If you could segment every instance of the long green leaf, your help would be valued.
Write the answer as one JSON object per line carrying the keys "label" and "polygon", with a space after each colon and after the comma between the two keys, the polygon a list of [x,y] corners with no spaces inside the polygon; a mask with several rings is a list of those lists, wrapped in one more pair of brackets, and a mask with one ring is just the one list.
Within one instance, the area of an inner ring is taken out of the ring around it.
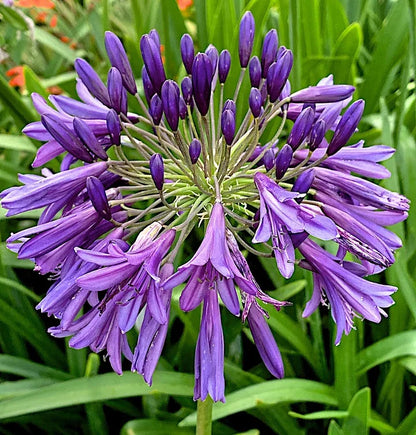
{"label": "long green leaf", "polygon": [[123,426],[121,431],[121,435],[140,435],[144,434],[149,435],[165,435],[169,434],[180,435],[192,435],[194,432],[194,430],[190,428],[183,428],[179,427],[175,422],[166,421],[162,421],[154,419],[143,419],[139,420],[132,420],[127,423]]}
{"label": "long green leaf", "polygon": [[152,387],[148,386],[139,374],[127,372],[120,376],[114,373],[99,375],[89,378],[80,378],[57,383],[8,400],[0,401],[0,419],[69,406],[125,397],[139,396],[156,393],[162,393],[180,396],[193,396],[193,376],[181,373],[159,371],[154,374]]}

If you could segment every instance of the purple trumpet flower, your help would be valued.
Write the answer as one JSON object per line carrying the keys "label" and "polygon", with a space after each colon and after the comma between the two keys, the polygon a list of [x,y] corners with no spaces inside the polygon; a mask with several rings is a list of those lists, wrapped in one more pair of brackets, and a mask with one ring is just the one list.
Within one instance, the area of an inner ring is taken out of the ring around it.
{"label": "purple trumpet flower", "polygon": [[86,184],[87,192],[90,198],[92,204],[94,208],[98,214],[102,218],[107,220],[111,220],[111,212],[106,193],[104,186],[100,180],[97,177],[91,176],[87,178]]}
{"label": "purple trumpet flower", "polygon": [[127,94],[126,90],[123,86],[122,77],[118,69],[113,67],[109,71],[107,81],[107,85],[110,99],[112,104],[112,108],[118,113],[127,114]]}
{"label": "purple trumpet flower", "polygon": [[166,77],[161,57],[160,48],[149,35],[143,35],[140,41],[140,46],[144,63],[149,77],[151,81],[155,91],[160,95],[161,90],[162,86],[166,79]]}
{"label": "purple trumpet flower", "polygon": [[307,304],[302,317],[307,317],[317,309],[322,299],[322,293],[324,292],[330,304],[332,316],[337,326],[337,332],[334,344],[339,344],[343,333],[348,335],[353,327],[353,319],[357,314],[371,321],[378,323],[381,319],[381,314],[385,315],[382,308],[391,306],[393,301],[390,295],[396,291],[396,287],[379,284],[365,280],[360,276],[344,267],[341,261],[327,252],[310,240],[306,240],[298,247],[312,271],[314,278],[314,291],[311,299]]}
{"label": "purple trumpet flower", "polygon": [[314,121],[315,113],[314,108],[308,107],[302,111],[298,118],[296,120],[293,126],[287,141],[288,144],[291,145],[292,149],[295,150],[299,147],[309,134],[311,130]]}
{"label": "purple trumpet flower", "polygon": [[164,179],[164,165],[162,156],[160,154],[156,153],[150,159],[149,165],[150,169],[150,172],[154,183],[157,189],[160,191],[163,189]]}
{"label": "purple trumpet flower", "polygon": [[203,117],[208,113],[211,96],[211,89],[213,73],[212,63],[207,55],[203,53],[198,53],[195,57],[192,68],[192,79],[194,100],[198,109]]}
{"label": "purple trumpet flower", "polygon": [[261,78],[261,73],[262,73],[260,61],[257,56],[253,56],[250,61],[249,64],[249,74],[251,86],[255,88],[258,88],[260,84]]}
{"label": "purple trumpet flower", "polygon": [[106,50],[112,66],[116,68],[120,72],[124,87],[133,95],[137,93],[137,89],[133,73],[126,53],[122,43],[118,37],[113,33],[108,30],[105,34],[105,44]]}
{"label": "purple trumpet flower", "polygon": [[337,236],[337,231],[335,225],[329,218],[319,215],[314,211],[298,204],[295,200],[301,196],[295,192],[289,192],[282,188],[272,180],[262,173],[256,173],[254,179],[260,195],[260,223],[252,242],[256,243],[265,242],[272,238],[273,242],[273,249],[278,267],[280,271],[285,278],[290,278],[294,271],[294,264],[295,256],[294,247],[289,233],[301,233],[305,231],[310,234],[323,240],[331,240]]}
{"label": "purple trumpet flower", "polygon": [[228,50],[222,50],[219,56],[218,65],[218,70],[219,80],[221,84],[225,83],[226,80],[231,66],[231,56]]}
{"label": "purple trumpet flower", "polygon": [[409,211],[409,200],[405,197],[397,193],[385,189],[380,186],[373,183],[345,173],[324,168],[315,168],[315,178],[313,183],[313,187],[320,191],[329,195],[343,202],[355,202],[359,204],[373,207],[384,210],[388,210]]}
{"label": "purple trumpet flower", "polygon": [[[108,112],[109,108],[103,105],[102,106],[87,104],[65,96],[63,95],[50,95],[49,99],[59,111],[61,115],[65,114],[86,119],[105,119]],[[39,104],[39,98],[42,98],[42,104],[45,103],[42,97],[35,93],[32,93],[32,100],[41,115],[51,113],[55,113],[50,106],[41,108]]]}
{"label": "purple trumpet flower", "polygon": [[163,113],[163,106],[162,101],[156,93],[151,99],[149,107],[149,114],[151,115],[153,122],[155,125],[159,125],[161,121]]}
{"label": "purple trumpet flower", "polygon": [[204,239],[195,255],[185,264],[179,267],[178,271],[163,283],[164,290],[168,290],[179,285],[189,279],[180,297],[180,306],[185,311],[193,310],[202,302],[204,302],[203,316],[201,322],[201,329],[196,351],[195,364],[196,383],[194,394],[194,399],[205,399],[208,393],[216,401],[224,399],[223,360],[223,340],[217,294],[218,292],[227,309],[235,315],[239,315],[240,309],[238,298],[235,289],[235,284],[246,293],[256,295],[257,289],[254,283],[244,277],[236,266],[232,258],[226,241],[224,212],[221,203],[216,203],[213,208]]}
{"label": "purple trumpet flower", "polygon": [[335,131],[327,150],[327,154],[330,156],[336,154],[347,142],[355,131],[359,123],[364,110],[364,105],[365,105],[363,100],[358,100],[351,105],[346,111],[342,117]]}
{"label": "purple trumpet flower", "polygon": [[246,68],[248,64],[252,51],[253,47],[255,30],[255,23],[253,14],[248,10],[243,16],[240,23],[239,36],[239,54],[240,64],[242,68]]}
{"label": "purple trumpet flower", "polygon": [[224,136],[225,141],[227,145],[231,145],[233,141],[235,133],[236,123],[235,118],[235,114],[232,110],[226,109],[227,110],[223,110],[221,117],[221,130]]}
{"label": "purple trumpet flower", "polygon": [[267,75],[267,90],[269,95],[270,101],[272,103],[276,102],[283,89],[286,82],[290,73],[293,63],[293,53],[289,50],[285,49],[282,55],[269,67]]}
{"label": "purple trumpet flower", "polygon": [[201,153],[202,147],[201,142],[197,139],[193,139],[190,145],[189,146],[189,154],[192,164],[195,164],[198,160]]}
{"label": "purple trumpet flower", "polygon": [[161,94],[162,103],[165,116],[168,124],[173,131],[177,131],[179,122],[179,102],[180,92],[179,88],[176,83],[172,80],[166,80],[163,84]]}
{"label": "purple trumpet flower", "polygon": [[262,97],[260,92],[257,88],[253,87],[250,92],[249,99],[249,106],[254,118],[258,118],[260,116],[262,107]]}
{"label": "purple trumpet flower", "polygon": [[347,99],[352,95],[355,90],[354,86],[346,85],[330,85],[326,86],[313,86],[301,90],[296,92],[290,96],[292,102],[297,103],[329,103],[336,102]]}
{"label": "purple trumpet flower", "polygon": [[[142,374],[146,383],[152,386],[152,376],[156,367],[162,351],[168,330],[168,322],[162,323],[154,318],[150,309],[146,306],[143,322],[141,326],[138,342],[134,352],[132,363],[132,370]],[[172,290],[167,291],[160,287],[160,298],[161,306],[166,310],[166,319],[169,318]],[[170,262],[161,267],[160,278],[162,282],[173,274],[173,266]]]}
{"label": "purple trumpet flower", "polygon": [[265,78],[267,77],[268,70],[272,63],[276,61],[277,57],[278,45],[278,37],[276,29],[271,29],[266,35],[264,39],[262,51],[261,61],[262,77]]}
{"label": "purple trumpet flower", "polygon": [[78,75],[90,93],[105,105],[111,108],[111,103],[107,88],[106,87],[98,75],[88,62],[83,59],[79,58],[75,60],[75,69]]}
{"label": "purple trumpet flower", "polygon": [[107,164],[103,162],[98,162],[85,166],[79,167],[45,177],[41,177],[35,181],[19,187],[14,187],[9,190],[6,195],[2,194],[2,199],[1,203],[2,207],[8,210],[5,216],[12,216],[23,212],[50,205],[54,203],[60,203],[62,208],[84,189],[86,185],[86,181],[88,177],[99,177],[107,168]]}
{"label": "purple trumpet flower", "polygon": [[194,46],[192,38],[189,34],[184,34],[181,39],[180,46],[183,63],[188,74],[192,74],[192,68],[195,54],[194,53]]}

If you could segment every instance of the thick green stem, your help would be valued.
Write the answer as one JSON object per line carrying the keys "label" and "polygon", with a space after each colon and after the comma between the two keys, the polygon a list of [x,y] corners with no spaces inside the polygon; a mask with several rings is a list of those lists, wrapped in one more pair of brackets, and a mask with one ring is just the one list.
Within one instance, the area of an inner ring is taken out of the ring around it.
{"label": "thick green stem", "polygon": [[212,431],[212,408],[213,402],[210,396],[206,396],[208,397],[203,401],[199,400],[197,402],[197,416],[196,435],[211,435]]}

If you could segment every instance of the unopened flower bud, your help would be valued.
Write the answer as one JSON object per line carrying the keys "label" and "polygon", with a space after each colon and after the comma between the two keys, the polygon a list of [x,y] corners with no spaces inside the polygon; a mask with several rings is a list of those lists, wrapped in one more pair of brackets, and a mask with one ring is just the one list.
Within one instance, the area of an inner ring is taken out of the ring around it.
{"label": "unopened flower bud", "polygon": [[104,84],[101,79],[89,63],[83,59],[79,58],[75,60],[75,69],[79,77],[90,93],[106,106],[111,107],[111,103],[107,88]]}
{"label": "unopened flower bud", "polygon": [[276,177],[276,179],[280,179],[284,176],[290,165],[292,159],[293,153],[293,151],[290,145],[287,144],[286,143],[278,153],[275,159]]}
{"label": "unopened flower bud", "polygon": [[298,103],[324,103],[337,102],[349,98],[353,93],[355,89],[353,86],[347,85],[330,85],[326,86],[314,86],[303,89],[298,91],[291,95],[291,102]]}
{"label": "unopened flower bud", "polygon": [[272,28],[266,35],[264,39],[261,59],[262,77],[265,78],[267,77],[268,70],[271,64],[276,61],[277,56],[278,44],[278,38],[276,30]]}
{"label": "unopened flower bud", "polygon": [[273,150],[270,149],[265,152],[265,153],[262,160],[266,170],[267,171],[271,170],[274,167],[275,163],[275,155]]}
{"label": "unopened flower bud", "polygon": [[235,113],[230,110],[226,109],[227,110],[223,110],[221,118],[221,129],[225,139],[227,145],[231,145],[233,141],[235,133],[236,124],[235,119]]}
{"label": "unopened flower bud", "polygon": [[181,83],[181,88],[183,97],[187,105],[188,103],[188,106],[191,102],[192,98],[192,82],[191,78],[185,76]]}
{"label": "unopened flower bud", "polygon": [[125,50],[121,41],[114,33],[107,31],[105,34],[105,45],[106,49],[110,62],[113,67],[117,68],[121,75],[124,87],[133,95],[137,93],[137,89],[132,69]]}
{"label": "unopened flower bud", "polygon": [[108,157],[105,151],[98,141],[91,129],[86,123],[85,121],[79,118],[74,118],[73,123],[74,130],[78,137],[85,146],[90,152],[92,154],[103,160],[108,160]]}
{"label": "unopened flower bud", "polygon": [[315,124],[312,129],[310,134],[309,147],[311,151],[312,151],[319,147],[319,146],[323,139],[324,139],[327,128],[326,123],[323,119],[319,119]]}
{"label": "unopened flower bud", "polygon": [[159,191],[161,191],[163,187],[164,181],[164,165],[162,157],[160,154],[156,153],[150,158],[150,162],[149,163],[151,176],[156,187]]}
{"label": "unopened flower bud", "polygon": [[118,69],[114,67],[111,67],[108,74],[107,83],[108,91],[111,102],[112,107],[118,113],[127,113],[127,95],[126,90],[123,86],[122,77]]}
{"label": "unopened flower bud", "polygon": [[153,122],[156,126],[160,124],[163,113],[163,106],[162,101],[159,96],[156,93],[152,98],[150,102],[149,109],[149,114],[151,115]]}
{"label": "unopened flower bud", "polygon": [[225,83],[226,80],[230,69],[231,63],[231,56],[228,50],[224,50],[219,54],[218,69],[219,79],[220,83]]}
{"label": "unopened flower bud", "polygon": [[87,192],[90,198],[92,204],[99,216],[106,220],[110,220],[112,216],[106,193],[105,189],[101,181],[96,177],[92,176],[87,178],[86,183]]}
{"label": "unopened flower bud", "polygon": [[197,139],[193,139],[190,145],[189,146],[189,154],[192,164],[195,164],[198,160],[201,153],[202,145],[201,147],[201,142]]}
{"label": "unopened flower bud", "polygon": [[363,100],[358,100],[351,105],[346,111],[341,118],[337,126],[331,141],[328,146],[327,153],[330,156],[338,152],[348,141],[351,137],[355,131],[361,119],[364,109],[365,104]]}
{"label": "unopened flower bud", "polygon": [[182,120],[186,118],[187,114],[187,106],[185,101],[181,95],[179,98],[179,116]]}
{"label": "unopened flower bud", "polygon": [[274,63],[270,67],[268,71],[267,78],[267,89],[270,99],[272,103],[276,102],[287,80],[291,70],[293,63],[293,55],[291,51],[286,49],[280,58]]}
{"label": "unopened flower bud", "polygon": [[160,94],[162,86],[166,79],[166,77],[161,57],[160,48],[149,35],[143,35],[140,41],[140,46],[144,63],[149,77],[151,81],[156,92]]}
{"label": "unopened flower bud", "polygon": [[159,34],[156,29],[151,29],[153,30],[150,30],[149,34],[148,34],[150,38],[154,41],[157,46],[159,46],[161,45],[160,38]]}
{"label": "unopened flower bud", "polygon": [[161,94],[162,96],[163,111],[164,111],[167,123],[173,131],[177,131],[178,127],[179,119],[179,99],[180,93],[179,88],[176,83],[172,80],[166,80],[163,85]]}
{"label": "unopened flower bud", "polygon": [[156,93],[145,66],[143,66],[142,71],[142,78],[144,93],[148,104],[150,104],[150,102],[152,98]]}
{"label": "unopened flower bud", "polygon": [[106,119],[107,127],[111,137],[112,143],[116,145],[120,145],[120,136],[121,128],[120,121],[117,114],[114,109],[111,109],[108,113]]}
{"label": "unopened flower bud", "polygon": [[213,76],[214,76],[217,69],[219,57],[218,51],[214,45],[212,44],[210,44],[205,51],[211,62],[213,71]]}
{"label": "unopened flower bud", "polygon": [[211,94],[211,88],[213,73],[212,63],[207,55],[203,53],[198,53],[195,57],[192,68],[192,80],[194,100],[198,109],[202,116],[206,115],[209,109]]}
{"label": "unopened flower bud", "polygon": [[254,39],[255,29],[255,23],[253,14],[248,10],[243,16],[240,23],[239,38],[239,54],[240,64],[242,68],[246,68],[247,66],[252,52]]}
{"label": "unopened flower bud", "polygon": [[314,170],[312,169],[308,169],[300,174],[293,185],[292,190],[292,191],[297,192],[303,194],[303,193],[307,193],[311,187],[314,179]]}
{"label": "unopened flower bud", "polygon": [[254,118],[258,118],[260,115],[262,107],[262,99],[261,92],[255,87],[253,87],[250,92],[249,101],[249,103],[250,109],[254,117]]}
{"label": "unopened flower bud", "polygon": [[249,74],[251,86],[257,88],[259,87],[261,79],[261,66],[260,61],[257,56],[253,56],[250,61],[249,64]]}
{"label": "unopened flower bud", "polygon": [[310,132],[313,124],[315,113],[313,108],[308,107],[300,113],[293,126],[288,139],[287,142],[292,148],[294,151],[298,148],[306,138]]}
{"label": "unopened flower bud", "polygon": [[181,39],[180,45],[182,61],[188,74],[192,74],[192,67],[194,59],[194,46],[192,38],[189,34],[184,34]]}
{"label": "unopened flower bud", "polygon": [[236,111],[236,105],[234,101],[230,99],[226,100],[223,106],[223,110],[231,110],[235,115]]}

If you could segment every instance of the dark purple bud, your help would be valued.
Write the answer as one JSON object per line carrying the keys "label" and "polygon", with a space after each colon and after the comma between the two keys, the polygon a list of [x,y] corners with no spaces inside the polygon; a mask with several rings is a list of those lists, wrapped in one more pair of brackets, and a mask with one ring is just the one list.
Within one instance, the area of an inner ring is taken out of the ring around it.
{"label": "dark purple bud", "polygon": [[255,87],[253,87],[250,92],[249,101],[250,110],[255,118],[258,118],[260,115],[262,107],[262,96],[260,90]]}
{"label": "dark purple bud", "polygon": [[108,91],[112,107],[118,113],[127,113],[127,95],[126,90],[123,86],[122,77],[118,69],[113,66],[109,71],[108,75],[107,82]]}
{"label": "dark purple bud", "polygon": [[111,139],[112,143],[116,145],[120,145],[120,136],[121,128],[120,121],[117,114],[114,109],[111,109],[108,113],[106,118],[107,128],[109,132]]}
{"label": "dark purple bud", "polygon": [[152,156],[149,163],[151,176],[156,187],[159,191],[162,190],[164,182],[164,165],[163,160],[161,155],[157,153]]}
{"label": "dark purple bud", "polygon": [[166,79],[165,71],[164,70],[160,50],[160,48],[149,35],[143,35],[140,41],[140,46],[144,63],[149,77],[151,81],[156,92],[160,94],[162,86]]}
{"label": "dark purple bud", "polygon": [[226,109],[228,110],[223,110],[221,118],[221,129],[225,139],[227,145],[231,145],[233,141],[235,133],[236,124],[235,119],[235,114],[233,111]]}
{"label": "dark purple bud", "polygon": [[267,86],[267,83],[266,82],[261,86],[260,91],[262,98],[262,103],[263,105],[266,101],[268,96]]}
{"label": "dark purple bud", "polygon": [[287,80],[291,70],[293,63],[293,55],[290,50],[286,50],[279,60],[271,65],[268,71],[267,78],[267,88],[270,99],[270,102],[274,103],[278,99],[281,92]]}
{"label": "dark purple bud", "polygon": [[179,88],[176,83],[172,80],[168,80],[163,83],[162,89],[162,100],[163,110],[165,114],[166,120],[168,124],[173,131],[177,131],[178,127],[179,119],[179,99],[180,93]]}
{"label": "dark purple bud", "polygon": [[205,52],[209,58],[211,62],[213,70],[213,76],[214,76],[217,69],[219,57],[218,51],[214,45],[210,44],[207,48]]}
{"label": "dark purple bud", "polygon": [[327,150],[327,154],[330,156],[338,152],[348,141],[351,137],[355,131],[361,119],[364,109],[365,104],[363,100],[358,100],[350,106],[342,116],[336,128],[333,136]]}
{"label": "dark purple bud", "polygon": [[326,123],[323,119],[319,119],[314,125],[310,134],[309,147],[311,151],[312,151],[319,147],[319,146],[323,139],[324,139],[327,128]]}
{"label": "dark purple bud", "polygon": [[226,80],[230,69],[231,63],[231,56],[228,50],[222,50],[219,56],[218,66],[218,70],[219,78],[220,83],[225,83]]}
{"label": "dark purple bud", "polygon": [[188,74],[192,74],[192,69],[194,58],[194,46],[192,38],[189,34],[184,34],[181,39],[180,45],[182,60],[186,70]]}
{"label": "dark purple bud", "polygon": [[151,29],[149,33],[149,37],[154,41],[156,45],[160,47],[161,43],[160,42],[160,37],[156,29]]}
{"label": "dark purple bud", "polygon": [[278,43],[278,36],[276,30],[272,28],[266,35],[264,39],[261,59],[262,77],[266,79],[269,68],[272,63],[276,61],[277,57]]}
{"label": "dark purple bud", "polygon": [[93,159],[78,137],[63,123],[61,118],[58,116],[50,114],[41,115],[41,122],[46,129],[57,142],[70,154],[80,160],[88,163],[92,163]]}
{"label": "dark purple bud", "polygon": [[296,180],[292,188],[292,191],[297,192],[303,194],[303,193],[307,193],[311,187],[314,179],[314,171],[312,168],[301,173],[297,179]]}
{"label": "dark purple bud", "polygon": [[124,86],[128,91],[133,95],[137,93],[137,89],[132,69],[125,50],[120,40],[114,33],[107,31],[105,34],[105,44],[106,50],[112,66],[118,69],[121,75]]}
{"label": "dark purple bud", "polygon": [[83,83],[91,94],[104,104],[109,107],[111,107],[111,103],[109,95],[106,87],[98,75],[88,62],[83,59],[79,58],[75,60],[75,69],[78,75]]}
{"label": "dark purple bud", "polygon": [[261,65],[259,60],[257,56],[253,56],[250,61],[249,66],[249,73],[251,85],[253,87],[258,88],[260,84],[261,78]]}
{"label": "dark purple bud", "polygon": [[213,73],[212,64],[208,56],[203,53],[198,53],[195,57],[192,68],[192,79],[194,100],[198,109],[202,116],[206,115],[209,109],[211,94],[211,86]]}
{"label": "dark purple bud", "polygon": [[156,93],[152,98],[150,102],[149,109],[149,114],[151,115],[153,122],[156,126],[160,124],[163,113],[163,108],[162,101],[159,96]]}
{"label": "dark purple bud", "polygon": [[189,154],[192,164],[195,164],[198,160],[201,153],[202,145],[201,147],[201,142],[197,139],[193,139],[190,145],[189,146]]}
{"label": "dark purple bud", "polygon": [[94,208],[100,217],[106,220],[110,220],[112,216],[109,204],[107,198],[105,189],[101,181],[96,177],[87,177],[86,184],[87,192]]}
{"label": "dark purple bud", "polygon": [[271,170],[274,167],[275,163],[275,155],[273,150],[269,149],[270,150],[266,151],[264,155],[262,160],[266,170],[267,171]]}
{"label": "dark purple bud", "polygon": [[91,129],[86,123],[86,122],[79,118],[74,118],[73,123],[74,130],[76,134],[84,145],[90,152],[92,154],[103,160],[108,160],[108,156],[102,146],[98,141]]}
{"label": "dark purple bud", "polygon": [[291,95],[291,102],[302,103],[325,103],[336,102],[347,99],[352,95],[355,90],[354,86],[346,85],[329,85],[327,86],[314,86],[300,90]]}
{"label": "dark purple bud", "polygon": [[315,113],[313,108],[308,107],[302,111],[297,118],[293,126],[288,139],[287,142],[292,148],[294,151],[298,148],[310,133],[314,120]]}
{"label": "dark purple bud", "polygon": [[192,81],[190,77],[184,77],[184,78],[181,83],[181,88],[183,97],[186,103],[186,104],[190,104],[192,99]]}
{"label": "dark purple bud", "polygon": [[181,95],[179,98],[179,116],[182,120],[186,118],[187,114],[187,106],[185,100],[184,100]]}
{"label": "dark purple bud", "polygon": [[142,71],[142,78],[143,86],[145,97],[149,105],[154,94],[156,93],[145,66],[143,66]]}
{"label": "dark purple bud", "polygon": [[240,23],[239,36],[239,54],[240,64],[242,68],[246,68],[247,66],[252,52],[254,39],[255,29],[255,24],[254,17],[250,11],[247,11],[243,16]]}
{"label": "dark purple bud", "polygon": [[226,100],[223,106],[223,110],[231,110],[235,115],[236,111],[236,105],[234,101],[230,99]]}
{"label": "dark purple bud", "polygon": [[284,176],[290,165],[292,159],[293,153],[293,151],[290,145],[286,144],[285,144],[276,156],[275,162],[276,174],[276,179],[280,179]]}

